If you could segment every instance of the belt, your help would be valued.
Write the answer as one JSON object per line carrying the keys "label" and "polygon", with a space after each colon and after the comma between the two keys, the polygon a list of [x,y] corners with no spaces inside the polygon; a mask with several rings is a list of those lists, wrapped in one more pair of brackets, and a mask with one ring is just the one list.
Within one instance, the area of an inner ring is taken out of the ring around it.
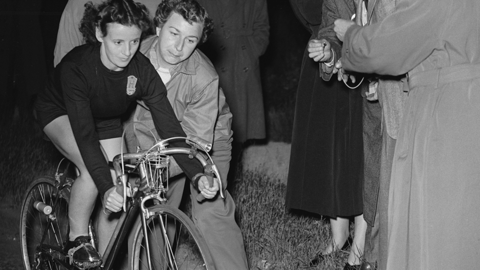
{"label": "belt", "polygon": [[460,81],[470,80],[480,78],[480,64],[461,64],[463,65],[458,65],[425,71],[413,74],[409,76],[409,88],[412,89],[416,87],[425,86],[433,86],[437,87],[444,84]]}

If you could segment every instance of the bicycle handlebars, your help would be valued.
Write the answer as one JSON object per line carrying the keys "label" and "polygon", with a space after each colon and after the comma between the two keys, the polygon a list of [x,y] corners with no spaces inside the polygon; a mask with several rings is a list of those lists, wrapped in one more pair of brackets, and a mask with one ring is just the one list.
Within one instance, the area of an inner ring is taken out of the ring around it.
{"label": "bicycle handlebars", "polygon": [[[192,158],[196,158],[204,168],[204,173],[211,176],[218,181],[220,196],[224,198],[222,183],[220,174],[216,166],[213,161],[209,156],[206,157],[200,152],[196,150],[199,148],[206,153],[208,153],[202,145],[195,141],[190,140],[186,138],[175,137],[170,139],[162,140],[157,143],[149,149],[135,153],[128,153],[118,154],[113,160],[113,165],[117,178],[117,184],[121,184],[123,188],[123,196],[124,200],[123,207],[123,211],[126,211],[126,201],[125,199],[127,195],[127,175],[123,171],[123,160],[138,160],[137,165],[143,161],[141,160],[147,159],[149,154],[154,153],[158,156],[171,156],[177,154],[185,154]],[[191,148],[177,147],[165,148],[167,142],[173,139],[185,139],[188,144],[192,146]],[[200,202],[205,199],[203,195],[199,194],[196,199]]]}

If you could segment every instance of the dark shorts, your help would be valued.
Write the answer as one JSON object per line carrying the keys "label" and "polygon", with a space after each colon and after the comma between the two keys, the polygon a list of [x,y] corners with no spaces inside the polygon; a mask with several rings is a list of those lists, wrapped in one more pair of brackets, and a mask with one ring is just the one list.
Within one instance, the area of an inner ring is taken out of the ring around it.
{"label": "dark shorts", "polygon": [[[100,119],[95,120],[96,131],[97,131],[100,140],[122,137],[123,129],[120,118],[113,118],[111,119]],[[37,121],[42,131],[48,124],[57,118],[63,115],[67,115],[66,111],[65,111],[60,108],[52,106],[44,106],[41,110],[37,107],[35,108]]]}

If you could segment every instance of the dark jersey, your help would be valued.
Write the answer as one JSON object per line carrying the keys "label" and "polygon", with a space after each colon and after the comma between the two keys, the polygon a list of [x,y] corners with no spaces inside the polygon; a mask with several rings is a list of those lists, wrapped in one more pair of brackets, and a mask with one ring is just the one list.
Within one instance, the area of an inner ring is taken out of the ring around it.
{"label": "dark jersey", "polygon": [[[156,71],[147,58],[140,53],[136,53],[127,67],[120,71],[111,71],[102,64],[100,57],[100,45],[83,45],[75,48],[63,58],[61,62],[55,69],[52,80],[48,84],[44,91],[40,93],[36,105],[36,111],[42,127],[61,115],[68,115],[75,138],[86,166],[102,196],[109,188],[113,187],[110,171],[99,145],[99,140],[117,137],[121,136],[121,118],[133,102],[139,99],[144,101],[151,111],[155,126],[161,138],[167,138],[185,135],[177,119],[167,98],[166,88]],[[174,157],[188,177],[192,178],[195,174],[203,171],[199,162],[190,160],[186,155],[179,155]],[[186,143],[174,143],[170,145],[187,147]]]}

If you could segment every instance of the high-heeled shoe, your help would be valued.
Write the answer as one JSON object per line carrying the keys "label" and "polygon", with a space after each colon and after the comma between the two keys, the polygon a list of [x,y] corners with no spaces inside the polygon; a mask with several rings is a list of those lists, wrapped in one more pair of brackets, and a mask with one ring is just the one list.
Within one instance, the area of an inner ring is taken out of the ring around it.
{"label": "high-heeled shoe", "polygon": [[333,251],[332,253],[325,254],[319,253],[310,261],[309,265],[310,267],[314,267],[318,265],[325,260],[325,257],[332,255]]}
{"label": "high-heeled shoe", "polygon": [[375,270],[377,269],[376,264],[377,263],[371,263],[364,261],[361,266],[360,270]]}
{"label": "high-heeled shoe", "polygon": [[[328,257],[333,255],[337,252],[339,251],[339,250],[335,250],[331,252],[326,254],[322,254],[322,252],[320,252],[317,254],[315,256],[310,262],[309,265],[310,267],[314,267],[318,265],[322,262]],[[344,244],[340,250],[347,250],[350,246],[351,242],[352,239],[349,237]]]}

